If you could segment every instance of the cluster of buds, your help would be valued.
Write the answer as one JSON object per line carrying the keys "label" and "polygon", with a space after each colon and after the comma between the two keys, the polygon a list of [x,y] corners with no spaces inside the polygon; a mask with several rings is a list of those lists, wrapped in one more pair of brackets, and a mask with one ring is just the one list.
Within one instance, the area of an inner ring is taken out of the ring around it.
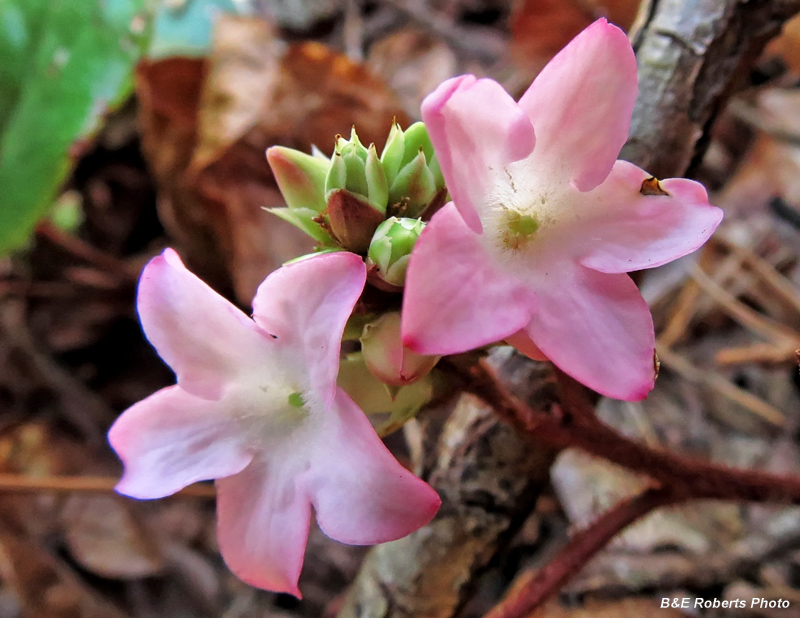
{"label": "cluster of buds", "polygon": [[[316,253],[343,250],[358,254],[365,258],[368,266],[368,281],[376,288],[394,294],[402,293],[411,252],[429,217],[445,203],[447,195],[443,176],[425,125],[419,121],[404,131],[394,122],[380,157],[374,144],[365,147],[353,128],[349,140],[337,135],[333,155],[329,158],[315,148],[311,155],[281,146],[269,148],[267,156],[287,206],[268,210],[302,230],[318,242]],[[386,313],[379,312],[354,335],[362,345],[361,359],[366,369],[385,386],[393,399],[397,399],[402,388],[425,378],[439,358],[414,354],[401,344],[399,312],[391,311]]]}
{"label": "cluster of buds", "polygon": [[317,149],[310,155],[288,148],[277,146],[269,149],[267,155],[279,187],[288,207],[267,209],[299,228],[317,241],[320,249],[339,248],[363,255],[367,253],[376,230],[387,217],[399,217],[412,219],[427,218],[445,202],[447,194],[443,177],[424,123],[415,123],[404,132],[395,122],[391,129],[384,149],[379,158],[375,145],[364,146],[353,128],[349,141],[337,135],[333,154],[329,159]]}

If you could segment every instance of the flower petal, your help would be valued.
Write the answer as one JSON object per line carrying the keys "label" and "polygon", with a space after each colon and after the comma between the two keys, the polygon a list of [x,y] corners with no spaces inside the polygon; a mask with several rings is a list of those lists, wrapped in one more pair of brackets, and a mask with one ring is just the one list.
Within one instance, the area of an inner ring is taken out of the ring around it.
{"label": "flower petal", "polygon": [[535,138],[531,122],[509,94],[495,81],[488,79],[477,79],[471,75],[463,75],[444,82],[422,102],[421,113],[435,150],[450,195],[470,229],[479,233],[482,228],[479,216],[483,207],[484,197],[490,189],[494,174],[509,163],[527,157],[534,148]]}
{"label": "flower petal", "polygon": [[277,461],[256,460],[241,473],[217,481],[217,536],[223,558],[230,569],[242,580],[257,587],[301,597],[297,584],[301,571],[309,531],[311,506],[307,496],[297,489],[293,473]]}
{"label": "flower petal", "polygon": [[670,179],[659,182],[660,188],[669,195],[645,195],[641,193],[642,184],[650,175],[627,161],[617,161],[607,181],[590,193],[585,194],[586,205],[580,225],[587,228],[585,234],[578,234],[585,239],[580,260],[582,264],[602,272],[625,272],[658,266],[683,256],[699,248],[711,235],[722,219],[723,211],[709,204],[706,191],[699,183],[685,179]]}
{"label": "flower petal", "polygon": [[555,364],[568,374],[601,394],[620,399],[633,401],[643,399],[653,387],[655,379],[654,360],[655,341],[653,324],[649,309],[633,281],[625,274],[605,274],[577,265],[557,274],[557,285],[542,286],[537,297],[537,311],[526,330],[539,349]]}
{"label": "flower petal", "polygon": [[531,319],[531,296],[519,282],[494,265],[481,240],[481,236],[470,231],[451,202],[435,215],[422,233],[411,256],[405,289],[402,316],[402,332],[404,344],[415,352],[433,355],[459,353],[500,340],[522,328]]}
{"label": "flower petal", "polygon": [[252,458],[241,439],[239,429],[221,407],[220,402],[201,399],[186,392],[177,385],[161,390],[132,406],[119,417],[109,431],[109,442],[125,465],[125,473],[115,489],[120,493],[140,499],[160,498],[172,494],[196,481],[220,478],[238,473],[248,465]]}
{"label": "flower petal", "polygon": [[260,358],[271,356],[271,346],[267,336],[242,312],[187,269],[175,251],[168,249],[148,263],[142,272],[138,289],[137,307],[144,332],[161,357],[173,370],[181,387],[190,393],[209,399],[220,398],[224,384]]}
{"label": "flower petal", "polygon": [[324,533],[333,539],[348,544],[363,545],[387,542],[403,537],[425,525],[433,518],[441,503],[439,496],[429,485],[404,468],[385,447],[365,415],[342,389],[338,389],[337,396],[325,419],[324,440],[320,440],[313,451],[310,469],[297,480],[308,492],[316,511],[318,524]]}
{"label": "flower petal", "polygon": [[578,189],[584,191],[592,189],[605,179],[627,138],[638,88],[636,60],[627,36],[618,28],[600,19],[582,32],[548,63],[519,101],[519,105],[528,115],[536,131],[537,145],[533,155],[538,170],[551,170],[554,175],[563,175],[564,170]]}
{"label": "flower petal", "polygon": [[287,354],[293,347],[301,352],[294,362],[308,372],[311,388],[321,395],[327,407],[334,398],[342,336],[346,322],[363,290],[366,278],[366,267],[361,258],[353,253],[337,252],[305,259],[283,267],[272,273],[258,288],[253,302],[255,322],[276,338]]}

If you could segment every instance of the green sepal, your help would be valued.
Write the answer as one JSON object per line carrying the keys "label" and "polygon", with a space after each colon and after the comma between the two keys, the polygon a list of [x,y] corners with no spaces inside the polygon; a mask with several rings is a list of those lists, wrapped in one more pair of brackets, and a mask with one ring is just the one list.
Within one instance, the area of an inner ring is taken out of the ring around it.
{"label": "green sepal", "polygon": [[335,241],[314,219],[319,216],[314,210],[303,208],[295,208],[280,207],[276,208],[263,208],[268,212],[275,215],[293,225],[323,245],[330,245],[335,244]]}
{"label": "green sepal", "polygon": [[279,188],[289,208],[304,208],[313,210],[319,213],[325,209],[325,188],[331,162],[293,149],[281,146],[273,146],[267,150],[267,158]]}
{"label": "green sepal", "polygon": [[389,190],[389,203],[395,208],[395,212],[401,216],[413,218],[420,216],[430,203],[436,193],[436,184],[433,174],[427,165],[424,149],[420,149],[416,157],[401,169]]}
{"label": "green sepal", "polygon": [[386,144],[381,155],[381,161],[387,181],[390,186],[396,177],[399,171],[402,166],[404,153],[404,133],[396,121],[392,124]]}
{"label": "green sepal", "polygon": [[441,167],[435,152],[434,152],[433,156],[428,160],[428,167],[433,175],[436,188],[440,190],[445,187],[445,182],[441,168]]}
{"label": "green sepal", "polygon": [[367,193],[368,201],[379,211],[385,213],[388,201],[388,184],[381,161],[378,157],[375,145],[371,143],[367,156],[365,167],[365,175],[367,187]]}
{"label": "green sepal", "polygon": [[325,199],[327,200],[332,192],[338,190],[345,189],[347,182],[347,167],[341,153],[335,152],[330,161],[330,168],[325,183]]}
{"label": "green sepal", "polygon": [[404,134],[404,150],[403,163],[404,165],[413,160],[421,149],[424,153],[427,161],[431,160],[434,153],[433,146],[426,128],[423,122],[416,122],[407,129]]}
{"label": "green sepal", "polygon": [[362,158],[356,145],[348,142],[341,150],[340,154],[346,168],[346,175],[345,188],[352,193],[358,194],[364,196],[368,196],[368,188],[366,176],[366,157]]}
{"label": "green sepal", "polygon": [[360,140],[357,135],[356,130],[354,125],[351,129],[351,134],[349,142],[354,148],[354,150],[365,162],[367,155],[367,149]]}

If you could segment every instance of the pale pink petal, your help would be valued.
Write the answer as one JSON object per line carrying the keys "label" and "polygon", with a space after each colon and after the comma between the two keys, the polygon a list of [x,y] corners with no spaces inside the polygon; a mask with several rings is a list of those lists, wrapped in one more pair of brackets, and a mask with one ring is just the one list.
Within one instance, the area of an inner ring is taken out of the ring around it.
{"label": "pale pink petal", "polygon": [[342,389],[338,389],[337,396],[325,419],[324,439],[318,442],[311,454],[311,467],[297,481],[308,491],[316,511],[317,521],[323,532],[333,539],[347,544],[366,545],[396,540],[427,524],[433,518],[441,503],[439,496],[429,485],[404,468],[385,447],[364,414]]}
{"label": "pale pink petal", "polygon": [[421,114],[430,135],[449,193],[469,227],[476,232],[482,231],[480,216],[493,179],[507,164],[527,157],[535,146],[534,130],[528,118],[502,86],[490,79],[477,79],[470,74],[446,80],[422,102]]}
{"label": "pale pink petal", "polygon": [[271,347],[267,336],[246,315],[185,268],[177,254],[170,248],[148,262],[142,273],[138,289],[137,307],[144,332],[161,357],[175,371],[179,385],[189,392],[212,400],[220,397],[224,385],[242,371],[244,365],[251,366],[261,358],[271,356]]}
{"label": "pale pink petal", "polygon": [[196,481],[220,478],[238,473],[248,465],[252,458],[241,438],[241,431],[217,401],[205,400],[187,393],[178,386],[172,386],[161,390],[131,407],[120,416],[109,431],[109,442],[125,465],[124,475],[115,489],[122,494],[141,499],[159,498],[172,494]]}
{"label": "pale pink petal", "polygon": [[366,278],[366,266],[358,255],[346,252],[337,252],[306,259],[283,267],[269,275],[259,287],[253,302],[255,321],[278,340],[287,355],[296,350],[294,361],[308,372],[311,387],[322,396],[326,407],[334,397],[342,334],[355,304],[362,293]]}
{"label": "pale pink petal", "polygon": [[552,171],[554,175],[566,174],[579,190],[591,190],[605,179],[627,138],[634,104],[638,89],[636,60],[626,34],[601,18],[582,32],[551,60],[538,76],[519,102],[520,107],[527,113],[536,131],[537,145],[534,154],[537,169]]}
{"label": "pale pink petal", "polygon": [[550,272],[552,280],[541,286],[537,299],[537,312],[526,329],[533,341],[552,362],[572,377],[598,392],[613,398],[633,401],[643,399],[653,387],[655,378],[654,361],[654,331],[650,311],[633,281],[625,274],[607,274],[577,265],[559,273]]}
{"label": "pale pink petal", "polygon": [[697,249],[708,239],[722,219],[723,211],[709,204],[706,191],[699,183],[685,179],[667,179],[659,184],[669,195],[641,195],[642,182],[650,176],[632,163],[618,161],[607,181],[585,196],[585,207],[581,209],[583,216],[579,224],[585,231],[583,245],[578,249],[581,263],[602,272],[625,272],[658,266],[676,259]]}
{"label": "pale pink petal", "polygon": [[459,353],[503,339],[521,328],[529,321],[532,309],[531,296],[520,283],[495,266],[481,242],[481,237],[468,228],[451,202],[435,215],[422,233],[411,256],[405,288],[402,316],[402,333],[404,345],[419,353],[434,355]]}
{"label": "pale pink petal", "polygon": [[230,569],[242,580],[257,587],[301,597],[297,584],[301,572],[310,523],[311,506],[307,496],[297,489],[293,473],[284,462],[275,459],[275,464],[270,460],[257,460],[239,474],[217,481],[217,536],[223,558]]}

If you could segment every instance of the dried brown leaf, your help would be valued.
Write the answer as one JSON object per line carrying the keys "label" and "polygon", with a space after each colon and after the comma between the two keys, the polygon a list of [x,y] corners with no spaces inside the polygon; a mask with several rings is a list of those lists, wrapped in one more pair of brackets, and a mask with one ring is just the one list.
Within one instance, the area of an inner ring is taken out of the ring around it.
{"label": "dried brown leaf", "polygon": [[0,529],[0,551],[2,566],[2,576],[5,583],[9,584],[15,595],[17,603],[23,608],[23,615],[39,618],[124,618],[124,614],[94,592],[85,584],[65,565],[25,537],[14,533],[6,529]]}
{"label": "dried brown leaf", "polygon": [[72,494],[62,509],[62,518],[67,546],[72,556],[86,569],[103,577],[118,579],[135,579],[155,575],[163,569],[164,561],[158,549],[123,499],[112,495],[90,495]]}
{"label": "dried brown leaf", "polygon": [[522,70],[532,78],[543,68],[546,63],[574,37],[599,17],[606,17],[612,22],[626,30],[633,24],[641,0],[521,0],[516,6],[511,17],[511,49],[513,57]]}
{"label": "dried brown leaf", "polygon": [[[286,46],[272,37],[268,24],[255,18],[226,18],[218,22],[214,47],[206,65],[201,61],[164,61],[141,67],[137,87],[141,99],[145,149],[161,186],[160,212],[162,220],[191,266],[220,290],[231,292],[226,283],[232,280],[237,299],[248,305],[259,282],[280,263],[310,250],[312,241],[292,226],[261,211],[263,206],[279,206],[283,203],[263,153],[272,144],[282,144],[308,151],[312,143],[328,149],[337,133],[346,133],[355,125],[363,142],[382,145],[394,116],[403,123],[407,120],[395,95],[366,68],[315,42]],[[171,85],[170,74],[174,73],[181,92]]]}

